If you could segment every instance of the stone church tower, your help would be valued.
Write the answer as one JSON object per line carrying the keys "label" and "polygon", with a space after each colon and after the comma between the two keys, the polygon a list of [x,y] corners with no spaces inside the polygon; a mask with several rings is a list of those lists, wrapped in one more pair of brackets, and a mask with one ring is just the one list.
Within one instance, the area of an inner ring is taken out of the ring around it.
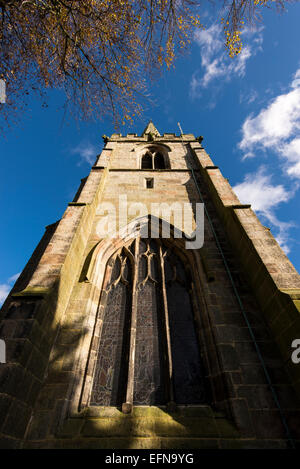
{"label": "stone church tower", "polygon": [[[299,446],[300,432],[300,367],[291,360],[292,342],[300,337],[300,277],[267,228],[261,224],[249,205],[241,204],[227,181],[201,145],[202,139],[191,135],[160,134],[151,121],[141,136],[113,134],[110,138],[104,137],[105,145],[88,177],[83,179],[75,197],[59,221],[47,227],[44,235],[3,306],[1,313],[0,337],[6,343],[6,363],[0,364],[0,448],[285,448]],[[204,203],[204,244],[187,249],[197,222],[197,207]],[[181,207],[187,207],[192,218],[189,230],[182,226]],[[159,208],[162,201],[164,210],[151,218],[152,204]],[[162,237],[162,229],[169,230],[169,236]],[[107,218],[109,210],[116,218]],[[109,236],[102,235],[105,228]]]}

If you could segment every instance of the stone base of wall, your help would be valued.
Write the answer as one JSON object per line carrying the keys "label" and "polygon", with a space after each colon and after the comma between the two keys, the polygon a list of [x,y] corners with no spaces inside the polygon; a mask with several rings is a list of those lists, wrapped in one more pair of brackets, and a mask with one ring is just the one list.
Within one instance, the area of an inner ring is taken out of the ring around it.
{"label": "stone base of wall", "polygon": [[134,407],[132,414],[123,414],[119,409],[111,407],[105,408],[91,407],[74,418],[67,419],[55,438],[44,440],[32,440],[25,443],[25,448],[47,448],[130,449],[209,449],[232,448],[288,448],[288,441],[279,438],[269,439],[242,438],[240,433],[236,427],[223,413],[214,411],[208,406],[189,406],[187,407],[178,407],[176,411],[170,412],[164,407]]}

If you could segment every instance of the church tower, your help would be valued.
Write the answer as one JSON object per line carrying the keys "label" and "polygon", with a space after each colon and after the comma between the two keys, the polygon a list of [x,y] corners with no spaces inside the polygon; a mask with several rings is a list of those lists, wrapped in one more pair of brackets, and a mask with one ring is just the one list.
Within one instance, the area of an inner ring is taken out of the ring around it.
{"label": "church tower", "polygon": [[262,225],[249,205],[241,204],[227,181],[202,146],[202,137],[196,138],[191,134],[160,133],[151,121],[140,136],[135,134],[104,136],[104,148],[60,220],[49,226],[1,309],[0,338],[6,346],[6,363],[0,363],[0,448],[152,448],[156,449],[231,448],[286,448],[300,446],[300,365],[292,361],[293,341],[300,338],[300,277],[268,229]]}

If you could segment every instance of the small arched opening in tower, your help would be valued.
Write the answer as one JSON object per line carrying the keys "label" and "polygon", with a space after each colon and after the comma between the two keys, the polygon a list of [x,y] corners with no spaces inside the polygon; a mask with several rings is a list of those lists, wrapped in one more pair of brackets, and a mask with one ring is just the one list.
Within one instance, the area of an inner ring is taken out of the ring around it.
{"label": "small arched opening in tower", "polygon": [[142,158],[142,162],[141,167],[143,169],[153,169],[152,155],[150,153],[146,153]]}
{"label": "small arched opening in tower", "polygon": [[154,165],[155,169],[165,169],[165,163],[163,155],[159,152],[157,152],[154,159]]}

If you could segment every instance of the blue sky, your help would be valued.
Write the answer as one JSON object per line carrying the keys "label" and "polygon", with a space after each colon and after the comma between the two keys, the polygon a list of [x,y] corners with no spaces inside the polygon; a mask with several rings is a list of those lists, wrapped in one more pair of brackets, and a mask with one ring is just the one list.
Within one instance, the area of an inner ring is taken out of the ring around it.
{"label": "blue sky", "polygon": [[[204,136],[203,144],[215,163],[236,190],[242,202],[251,203],[263,223],[269,227],[296,267],[300,272],[300,188],[300,13],[300,3],[288,6],[286,13],[279,15],[272,11],[264,10],[263,21],[253,30],[246,29],[243,39],[243,53],[231,60],[223,49],[221,28],[205,17],[206,29],[195,34],[189,53],[177,60],[175,69],[165,71],[151,88],[153,103],[148,105],[143,120],[137,120],[132,126],[121,129],[122,134],[133,131],[141,133],[148,119],[152,118],[160,132],[178,132],[177,121],[181,123],[184,132]],[[50,92],[48,107],[42,107],[39,101],[31,98],[29,108],[21,117],[19,125],[13,127],[0,137],[0,192],[2,228],[0,232],[1,259],[0,268],[0,304],[5,297],[43,234],[45,226],[59,219],[78,188],[81,178],[85,177],[103,145],[101,135],[114,133],[109,119],[95,122],[77,122],[69,115],[64,115],[60,108],[63,98],[59,92]]]}

